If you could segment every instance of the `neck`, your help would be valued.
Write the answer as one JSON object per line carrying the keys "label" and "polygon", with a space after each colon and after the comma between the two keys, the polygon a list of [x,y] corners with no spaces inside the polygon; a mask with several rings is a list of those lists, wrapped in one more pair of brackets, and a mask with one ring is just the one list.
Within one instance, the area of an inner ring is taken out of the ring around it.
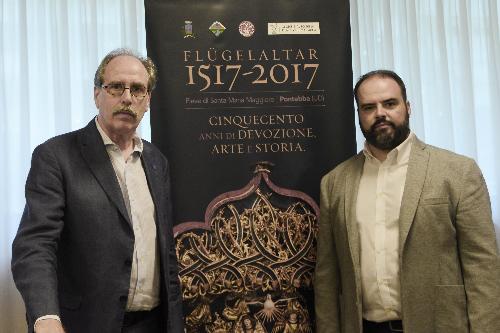
{"label": "neck", "polygon": [[134,149],[134,145],[133,136],[127,136],[115,135],[113,136],[109,136],[112,141],[120,148],[122,155],[125,161],[127,161],[129,157],[132,153]]}
{"label": "neck", "polygon": [[98,121],[101,128],[111,140],[118,146],[122,153],[125,159],[127,159],[133,151],[134,147],[134,141],[133,139],[135,135],[135,131],[133,132],[120,133],[112,132],[108,131],[106,127],[102,125],[98,116]]}
{"label": "neck", "polygon": [[134,142],[133,140],[134,136],[132,133],[131,135],[111,134],[106,133],[113,142],[123,151],[134,147]]}
{"label": "neck", "polygon": [[368,145],[369,149],[373,156],[381,162],[385,161],[390,150],[383,150],[376,147],[368,143]]}

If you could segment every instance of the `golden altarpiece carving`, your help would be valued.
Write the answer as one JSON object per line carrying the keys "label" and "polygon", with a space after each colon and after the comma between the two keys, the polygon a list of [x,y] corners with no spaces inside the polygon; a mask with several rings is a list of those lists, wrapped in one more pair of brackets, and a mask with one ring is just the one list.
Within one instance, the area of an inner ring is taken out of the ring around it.
{"label": "golden altarpiece carving", "polygon": [[187,332],[192,333],[197,332],[218,333],[227,332],[242,333],[259,332],[272,333],[313,332],[313,317],[312,282],[316,252],[317,218],[320,210],[312,198],[302,192],[281,188],[270,180],[270,164],[260,162],[255,169],[254,176],[246,186],[241,189],[218,195],[207,207],[204,222],[189,222],[178,225],[174,229]]}

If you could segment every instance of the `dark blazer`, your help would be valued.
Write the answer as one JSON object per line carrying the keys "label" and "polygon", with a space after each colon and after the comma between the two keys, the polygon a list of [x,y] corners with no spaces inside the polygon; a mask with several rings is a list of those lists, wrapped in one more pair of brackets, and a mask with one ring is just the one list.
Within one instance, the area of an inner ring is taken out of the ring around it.
{"label": "dark blazer", "polygon": [[[12,269],[14,280],[24,300],[26,307],[29,332],[32,332],[34,322],[38,317],[49,314],[59,314],[68,333],[87,333],[91,332],[120,333],[128,295],[134,242],[134,235],[116,175],[93,118],[85,128],[53,138],[37,147],[33,152],[31,168],[26,183],[26,204],[19,228],[12,246]],[[183,332],[182,305],[173,237],[170,192],[169,168],[166,158],[152,144],[143,140],[144,145],[142,161],[155,208],[158,243],[161,267],[161,304],[165,327],[170,332]]]}
{"label": "dark blazer", "polygon": [[[497,247],[488,192],[479,168],[473,160],[423,143],[415,138],[410,155],[399,220],[399,256],[402,318],[405,333],[500,333],[500,259]],[[318,333],[362,333],[362,307],[359,234],[356,216],[356,199],[365,156],[361,153],[341,164],[323,178],[321,186],[321,210],[318,237],[318,247],[315,277],[315,307]]]}

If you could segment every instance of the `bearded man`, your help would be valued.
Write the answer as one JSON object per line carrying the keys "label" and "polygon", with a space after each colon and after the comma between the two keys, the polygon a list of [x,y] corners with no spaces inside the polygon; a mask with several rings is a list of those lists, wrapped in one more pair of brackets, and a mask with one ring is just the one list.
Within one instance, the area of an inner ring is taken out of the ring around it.
{"label": "bearded man", "polygon": [[321,184],[321,209],[318,238],[318,248],[314,287],[317,329],[317,333],[379,333],[394,332],[417,333],[500,332],[500,265],[488,191],[480,170],[472,159],[428,145],[419,140],[409,128],[411,110],[403,80],[393,71],[377,70],[363,75],[356,84],[354,93],[358,108],[359,125],[366,139],[364,150],[338,166],[324,177]]}

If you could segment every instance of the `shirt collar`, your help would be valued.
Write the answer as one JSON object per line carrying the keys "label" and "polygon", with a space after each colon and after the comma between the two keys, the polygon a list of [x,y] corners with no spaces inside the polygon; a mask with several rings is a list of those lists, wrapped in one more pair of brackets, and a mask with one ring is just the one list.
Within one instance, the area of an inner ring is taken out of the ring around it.
{"label": "shirt collar", "polygon": [[[390,151],[387,156],[387,161],[394,161],[398,164],[403,164],[408,162],[412,144],[414,140],[415,134],[410,131],[410,133],[406,139],[399,145]],[[368,144],[365,139],[363,151],[364,156],[371,160],[376,160],[376,159],[371,152],[369,148]]]}
{"label": "shirt collar", "polygon": [[[100,125],[98,121],[96,115],[95,120],[95,121],[98,131],[100,134],[102,138],[103,142],[105,146],[115,146],[119,148],[109,137],[104,131]],[[138,133],[134,133],[133,141],[134,145],[134,150],[132,151],[136,152],[136,151],[140,154],[142,154],[143,148],[143,143],[141,139],[137,134]]]}

